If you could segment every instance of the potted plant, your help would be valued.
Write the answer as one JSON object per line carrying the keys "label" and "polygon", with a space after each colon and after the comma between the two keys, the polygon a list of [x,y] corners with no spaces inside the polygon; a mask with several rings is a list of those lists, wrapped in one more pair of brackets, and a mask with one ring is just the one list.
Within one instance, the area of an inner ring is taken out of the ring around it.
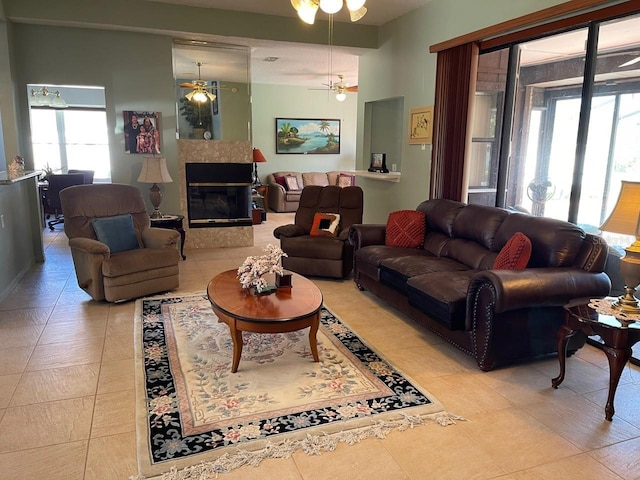
{"label": "potted plant", "polygon": [[202,103],[194,101],[190,101],[185,97],[181,97],[179,101],[180,103],[180,112],[181,114],[193,129],[193,136],[197,139],[203,139],[204,132],[209,129],[212,121],[212,114],[210,101]]}

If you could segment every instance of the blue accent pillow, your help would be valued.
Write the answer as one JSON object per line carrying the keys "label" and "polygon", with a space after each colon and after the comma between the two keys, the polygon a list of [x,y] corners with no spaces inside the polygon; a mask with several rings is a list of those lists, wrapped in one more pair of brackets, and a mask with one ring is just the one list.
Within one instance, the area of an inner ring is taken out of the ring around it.
{"label": "blue accent pillow", "polygon": [[105,243],[110,249],[111,253],[135,249],[139,248],[139,246],[131,214],[127,214],[110,217],[95,218],[91,221],[97,238],[100,242]]}

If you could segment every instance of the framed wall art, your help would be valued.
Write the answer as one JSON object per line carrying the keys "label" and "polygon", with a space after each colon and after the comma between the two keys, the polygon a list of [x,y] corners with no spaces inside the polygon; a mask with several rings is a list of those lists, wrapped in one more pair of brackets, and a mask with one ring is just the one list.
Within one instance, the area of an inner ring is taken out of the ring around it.
{"label": "framed wall art", "polygon": [[386,165],[386,153],[371,153],[371,159],[370,166],[368,169],[369,172],[384,173],[388,173],[389,171]]}
{"label": "framed wall art", "polygon": [[409,144],[432,144],[433,118],[433,106],[415,108],[410,110],[409,137]]}
{"label": "framed wall art", "polygon": [[140,154],[161,154],[160,120],[160,112],[123,111],[124,123],[125,153]]}
{"label": "framed wall art", "polygon": [[280,118],[276,118],[276,154],[340,154],[340,119],[316,119],[312,118],[306,119]]}

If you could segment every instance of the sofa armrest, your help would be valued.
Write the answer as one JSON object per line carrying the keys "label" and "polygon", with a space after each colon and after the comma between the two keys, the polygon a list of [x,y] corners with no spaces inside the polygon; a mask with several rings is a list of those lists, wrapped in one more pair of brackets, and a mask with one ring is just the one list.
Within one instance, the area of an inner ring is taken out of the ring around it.
{"label": "sofa armrest", "polygon": [[76,237],[69,240],[69,245],[71,249],[80,252],[87,254],[91,254],[106,255],[107,257],[110,255],[110,251],[109,247],[105,244],[97,240],[89,238],[83,237]]}
{"label": "sofa armrest", "polygon": [[289,224],[287,225],[283,225],[276,228],[273,233],[274,237],[278,239],[285,237],[295,237],[309,234],[302,227],[294,224]]}
{"label": "sofa armrest", "polygon": [[489,287],[493,293],[493,309],[496,314],[512,310],[535,307],[556,306],[564,306],[570,299],[585,297],[599,297],[609,295],[611,284],[609,279],[605,273],[591,273],[578,268],[532,268],[523,270],[485,270],[478,273],[473,277],[470,283],[467,296],[468,305],[467,312],[472,304],[477,293],[481,288]]}
{"label": "sofa armrest", "polygon": [[143,245],[147,248],[164,248],[173,246],[177,246],[180,235],[176,230],[151,227],[143,230],[142,233],[142,239]]}
{"label": "sofa armrest", "polygon": [[285,189],[282,185],[275,183],[271,183],[267,186],[269,190],[268,195],[269,208],[273,211],[277,212],[281,212],[285,210],[285,201],[286,193]]}
{"label": "sofa armrest", "polygon": [[349,242],[356,250],[369,245],[385,245],[386,224],[352,224],[349,230],[348,237]]}

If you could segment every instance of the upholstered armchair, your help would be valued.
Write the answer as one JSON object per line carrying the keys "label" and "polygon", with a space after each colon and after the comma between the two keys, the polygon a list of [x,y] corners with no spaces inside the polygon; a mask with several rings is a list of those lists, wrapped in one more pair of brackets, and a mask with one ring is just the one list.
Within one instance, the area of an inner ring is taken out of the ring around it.
{"label": "upholstered armchair", "polygon": [[177,247],[180,236],[178,232],[169,229],[151,228],[149,216],[140,190],[134,186],[118,184],[91,184],[70,187],[60,193],[62,208],[65,219],[65,233],[69,239],[78,285],[95,300],[122,301],[173,289],[179,287],[179,253]]}
{"label": "upholstered armchair", "polygon": [[288,256],[282,259],[283,268],[305,275],[338,278],[343,278],[349,275],[353,266],[353,247],[349,245],[347,238],[349,229],[352,224],[362,223],[363,207],[363,190],[358,186],[339,187],[331,184],[330,186],[308,186],[303,189],[295,216],[295,223],[278,227],[274,231],[274,236],[280,240],[281,248]]}

